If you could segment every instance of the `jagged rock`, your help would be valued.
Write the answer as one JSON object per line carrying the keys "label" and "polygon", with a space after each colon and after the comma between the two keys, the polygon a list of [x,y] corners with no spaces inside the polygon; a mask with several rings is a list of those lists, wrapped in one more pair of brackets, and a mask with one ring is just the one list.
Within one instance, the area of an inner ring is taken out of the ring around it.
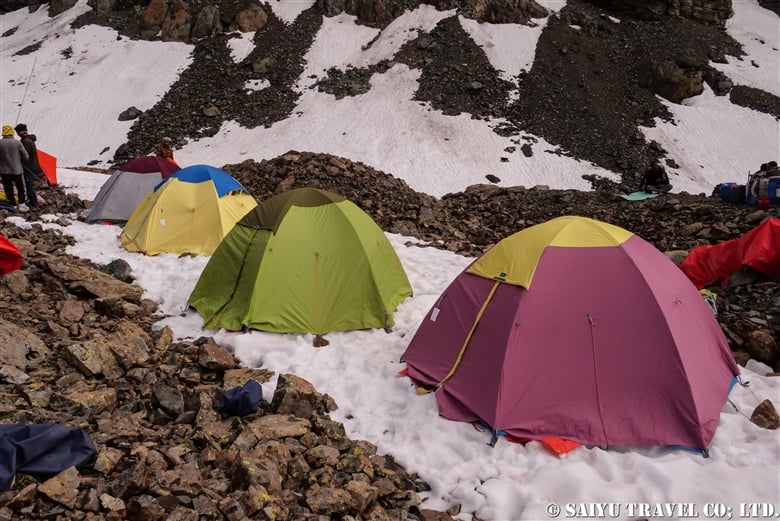
{"label": "jagged rock", "polygon": [[113,353],[115,343],[116,349],[130,353],[127,347],[136,345],[141,339],[136,335],[127,331],[118,331],[107,336],[84,342],[69,345],[62,352],[63,357],[81,371],[84,376],[91,377],[102,375],[110,379],[122,376],[124,372]]}
{"label": "jagged rock", "polygon": [[[268,503],[273,497],[261,486],[249,485],[246,491],[240,496],[239,501],[244,512],[249,516],[251,516],[261,510],[268,507]],[[268,516],[269,519],[275,519],[278,515],[276,516]]]}
{"label": "jagged rock", "polygon": [[69,9],[74,6],[77,2],[77,0],[50,0],[49,5],[49,16],[53,17]]}
{"label": "jagged rock", "polygon": [[316,485],[307,491],[306,502],[309,507],[315,513],[330,516],[348,513],[350,511],[356,509],[357,502],[348,491],[341,489],[329,487],[321,487]]}
{"label": "jagged rock", "polygon": [[0,364],[13,366],[22,371],[26,370],[27,366],[31,359],[41,358],[49,355],[49,350],[40,338],[30,331],[17,325],[0,318],[0,343],[3,347],[0,351]]}
{"label": "jagged rock", "polygon": [[753,284],[764,280],[765,276],[758,272],[747,266],[743,266],[741,269],[731,274],[728,280],[728,286],[731,287]]}
{"label": "jagged rock", "polygon": [[161,37],[163,41],[176,41],[185,42],[189,40],[191,31],[191,18],[190,7],[188,3],[182,0],[175,0],[168,10],[161,26]]}
{"label": "jagged rock", "polygon": [[199,348],[198,353],[198,362],[200,366],[209,369],[222,371],[235,368],[238,364],[230,351],[216,343],[210,336]]}
{"label": "jagged rock", "polygon": [[222,113],[221,112],[217,106],[212,105],[203,109],[203,115],[207,117],[212,118],[220,115]]}
{"label": "jagged rock", "polygon": [[700,222],[696,222],[694,223],[688,224],[683,227],[682,232],[685,236],[689,236],[690,237],[695,236],[705,228],[704,224]]}
{"label": "jagged rock", "polygon": [[751,332],[748,337],[747,346],[747,351],[757,360],[772,365],[778,358],[778,345],[772,335],[771,331],[766,329],[759,329]]}
{"label": "jagged rock", "polygon": [[69,467],[55,476],[44,482],[38,487],[38,491],[54,501],[72,509],[78,496],[78,490],[81,479],[79,472],[75,467]]}
{"label": "jagged rock", "polygon": [[645,66],[645,73],[642,80],[645,86],[653,92],[675,103],[679,103],[684,99],[698,95],[703,91],[703,81],[702,70],[685,68],[672,61],[658,61],[652,60]]}
{"label": "jagged rock", "polygon": [[156,501],[154,497],[147,495],[142,495],[132,498],[127,504],[127,518],[145,521],[160,520],[165,518],[166,513],[164,508]]}
{"label": "jagged rock", "polygon": [[173,330],[169,326],[165,326],[160,332],[159,336],[154,346],[156,351],[166,351],[170,345],[173,339]]}
{"label": "jagged rock", "polygon": [[214,35],[221,30],[220,16],[220,12],[218,7],[214,5],[206,5],[196,14],[190,37],[193,39],[198,39]]}
{"label": "jagged rock", "polygon": [[282,415],[287,414],[292,414],[300,418],[311,418],[314,414],[331,411],[335,404],[318,393],[312,384],[304,379],[292,374],[281,374],[278,379],[276,388],[271,403],[271,409],[274,413]]}
{"label": "jagged rock", "polygon": [[126,506],[123,500],[119,498],[114,497],[106,493],[102,493],[99,498],[100,503],[103,509],[107,510],[109,512],[115,512],[121,515],[126,513]]}
{"label": "jagged rock", "polygon": [[142,28],[153,30],[159,30],[163,24],[167,16],[168,10],[168,4],[166,0],[150,0],[142,19]]}
{"label": "jagged rock", "polygon": [[105,475],[111,473],[122,458],[124,453],[120,450],[115,448],[108,447],[98,453],[95,461],[92,466],[95,471]]}
{"label": "jagged rock", "polygon": [[253,32],[262,29],[268,21],[268,16],[264,10],[259,6],[251,6],[251,7],[240,12],[236,17],[231,27],[231,30],[238,30],[242,32]]}
{"label": "jagged rock", "polygon": [[348,482],[345,489],[352,497],[355,501],[356,505],[356,509],[358,513],[363,513],[374,503],[375,503],[378,497],[378,491],[376,487],[362,481],[354,480]]}
{"label": "jagged rock", "polygon": [[135,324],[127,321],[122,321],[116,326],[114,330],[108,338],[110,351],[115,357],[118,363],[124,370],[128,370],[133,367],[144,365],[150,358],[150,350],[151,338],[144,330]]}
{"label": "jagged rock", "polygon": [[254,420],[247,426],[257,439],[261,441],[276,440],[282,439],[286,437],[298,437],[302,436],[309,431],[311,424],[307,419],[288,415],[273,414],[260,417]]}
{"label": "jagged rock", "polygon": [[511,23],[515,23],[522,24],[527,23],[533,18],[542,18],[550,14],[546,9],[533,0],[477,0],[475,1],[466,2],[462,10],[463,16],[483,22],[498,24]]}
{"label": "jagged rock", "polygon": [[245,385],[251,378],[261,384],[269,381],[272,377],[274,373],[266,369],[258,368],[239,368],[226,370],[223,376],[224,386],[225,389],[229,389]]}
{"label": "jagged rock", "polygon": [[69,323],[79,322],[86,312],[81,301],[74,299],[69,299],[61,302],[59,316],[61,321]]}
{"label": "jagged rock", "polygon": [[28,283],[27,278],[21,270],[17,270],[7,274],[0,279],[2,281],[2,285],[15,295],[20,295],[27,291],[28,287]]}
{"label": "jagged rock", "polygon": [[22,394],[32,407],[48,408],[50,405],[50,400],[53,393],[49,386],[37,381],[30,382],[28,379],[29,384],[25,386]]}
{"label": "jagged rock", "polygon": [[155,402],[167,413],[174,417],[178,417],[184,410],[184,397],[182,393],[179,389],[157,382],[152,389]]}
{"label": "jagged rock", "polygon": [[128,121],[136,119],[140,117],[143,112],[137,108],[132,106],[127,109],[121,112],[118,117],[118,121]]}
{"label": "jagged rock", "polygon": [[630,16],[645,20],[659,20],[666,16],[681,16],[703,22],[724,26],[728,18],[732,17],[731,0],[599,0],[599,2]]}
{"label": "jagged rock", "polygon": [[772,403],[769,399],[766,399],[760,403],[753,412],[750,419],[751,421],[762,428],[774,430],[780,428],[780,416]]}
{"label": "jagged rock", "polygon": [[132,283],[134,279],[131,266],[124,259],[115,259],[101,269],[106,273],[123,282]]}
{"label": "jagged rock", "polygon": [[67,392],[60,394],[53,394],[50,401],[50,406],[53,410],[64,411],[75,416],[86,415],[98,415],[104,411],[111,411],[116,408],[118,401],[117,391],[110,388],[108,389],[100,389],[83,392]]}
{"label": "jagged rock", "polygon": [[340,454],[338,449],[332,446],[320,445],[307,450],[304,454],[307,461],[312,467],[334,466],[338,463]]}
{"label": "jagged rock", "polygon": [[97,423],[99,430],[94,441],[99,443],[110,440],[119,441],[125,443],[139,439],[153,440],[159,436],[152,429],[148,428],[148,424],[145,422],[146,412],[142,411],[130,414],[115,412],[107,419],[101,418],[97,419]]}
{"label": "jagged rock", "polygon": [[45,267],[54,275],[65,281],[71,290],[78,291],[85,291],[93,297],[98,298],[113,298],[124,299],[133,303],[140,303],[143,291],[140,287],[122,282],[94,268],[84,265],[73,264],[67,265],[52,258],[46,258],[44,262]]}
{"label": "jagged rock", "polygon": [[325,16],[334,16],[343,12],[357,17],[363,24],[376,26],[385,25],[402,13],[407,7],[406,2],[402,0],[394,0],[383,2],[376,2],[369,0],[317,0],[316,4]]}
{"label": "jagged rock", "polygon": [[12,510],[20,510],[31,504],[37,492],[38,484],[29,484],[13,495],[12,499],[8,502],[7,506]]}
{"label": "jagged rock", "polygon": [[708,84],[715,94],[719,96],[724,96],[730,93],[734,86],[733,82],[723,73],[711,67],[706,67],[704,70],[703,77],[704,81]]}
{"label": "jagged rock", "polygon": [[20,385],[26,383],[30,378],[27,374],[20,370],[16,367],[9,365],[0,365],[0,382],[4,382],[12,384],[18,384]]}
{"label": "jagged rock", "polygon": [[690,251],[684,250],[674,250],[672,251],[668,251],[664,252],[667,257],[678,266],[688,255]]}
{"label": "jagged rock", "polygon": [[453,518],[448,513],[435,511],[427,509],[420,510],[421,521],[453,521]]}
{"label": "jagged rock", "polygon": [[198,521],[200,517],[199,511],[179,505],[174,508],[174,510],[170,513],[166,519],[166,521]]}

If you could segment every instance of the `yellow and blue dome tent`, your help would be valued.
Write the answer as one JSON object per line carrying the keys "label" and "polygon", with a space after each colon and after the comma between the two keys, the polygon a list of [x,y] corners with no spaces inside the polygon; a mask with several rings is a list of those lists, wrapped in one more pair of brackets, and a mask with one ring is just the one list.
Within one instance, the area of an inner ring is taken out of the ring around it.
{"label": "yellow and blue dome tent", "polygon": [[227,173],[217,168],[205,165],[194,165],[179,170],[156,186],[139,204],[129,218],[120,237],[121,245],[129,251],[137,251],[152,255],[163,253],[211,255],[236,222],[258,205],[242,185]]}
{"label": "yellow and blue dome tent", "polygon": [[392,246],[383,232],[371,217],[350,201],[332,192],[311,188],[299,188],[279,194],[265,201],[245,216],[224,239],[203,271],[188,302],[204,319],[206,328],[235,330],[252,329],[283,333],[311,333],[319,335],[334,331],[392,327],[393,313],[399,303],[412,292],[408,278]]}

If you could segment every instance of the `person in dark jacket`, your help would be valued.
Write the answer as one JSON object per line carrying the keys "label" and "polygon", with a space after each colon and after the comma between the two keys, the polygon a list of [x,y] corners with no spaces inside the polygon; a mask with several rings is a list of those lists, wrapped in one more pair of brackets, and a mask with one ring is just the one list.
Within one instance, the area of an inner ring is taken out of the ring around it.
{"label": "person in dark jacket", "polygon": [[39,163],[36,142],[36,135],[28,133],[27,125],[20,123],[15,128],[22,144],[29,155],[29,159],[22,162],[24,171],[24,178],[28,202],[28,207],[35,209],[38,205],[38,201],[34,183],[40,179],[42,174],[42,170]]}
{"label": "person in dark jacket", "polygon": [[[19,212],[27,212],[29,209],[25,204],[25,186],[23,178],[23,170],[22,161],[28,160],[29,156],[21,142],[14,139],[14,129],[9,125],[4,125],[1,132],[3,137],[0,140],[0,178],[6,197],[6,201],[12,205],[16,205]],[[17,193],[16,202],[14,199],[14,187],[16,187]]]}
{"label": "person in dark jacket", "polygon": [[668,176],[660,160],[656,158],[645,172],[642,182],[639,189],[649,193],[668,193],[672,188]]}

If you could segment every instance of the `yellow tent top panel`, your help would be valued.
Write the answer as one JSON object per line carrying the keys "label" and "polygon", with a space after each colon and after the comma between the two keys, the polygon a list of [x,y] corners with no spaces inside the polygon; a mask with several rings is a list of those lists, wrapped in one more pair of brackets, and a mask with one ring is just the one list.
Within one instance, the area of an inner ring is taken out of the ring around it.
{"label": "yellow tent top panel", "polygon": [[516,233],[502,240],[473,263],[467,272],[490,279],[500,279],[510,284],[522,286],[529,290],[536,267],[543,252],[548,246],[567,247],[617,247],[634,234],[620,227],[592,219],[576,216],[563,216],[532,227]]}

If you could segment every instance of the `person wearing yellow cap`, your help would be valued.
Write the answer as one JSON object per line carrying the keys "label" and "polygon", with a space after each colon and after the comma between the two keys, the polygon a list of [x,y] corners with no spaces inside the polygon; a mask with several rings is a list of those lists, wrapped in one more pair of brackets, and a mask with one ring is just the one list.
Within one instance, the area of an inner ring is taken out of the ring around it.
{"label": "person wearing yellow cap", "polygon": [[[29,161],[29,155],[20,141],[14,139],[14,130],[12,126],[8,125],[4,125],[1,132],[3,137],[0,140],[0,178],[6,197],[7,202],[12,205],[18,201],[17,209],[21,212],[27,212],[29,209],[25,203],[25,195],[26,195],[22,161]],[[15,186],[18,194],[17,201],[14,200],[14,188]]]}

